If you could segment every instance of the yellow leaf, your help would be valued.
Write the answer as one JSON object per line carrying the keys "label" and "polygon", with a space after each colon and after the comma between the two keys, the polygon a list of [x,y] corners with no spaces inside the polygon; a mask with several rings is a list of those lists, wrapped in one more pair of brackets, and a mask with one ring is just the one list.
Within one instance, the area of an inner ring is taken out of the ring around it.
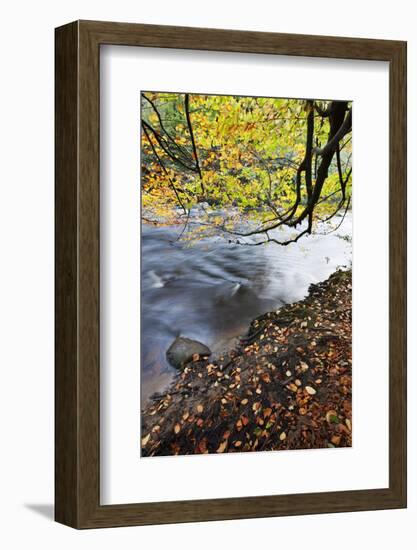
{"label": "yellow leaf", "polygon": [[202,413],[204,408],[203,409],[203,405],[199,404],[198,406],[197,404],[197,412]]}
{"label": "yellow leaf", "polygon": [[150,438],[150,434],[151,436],[150,432],[148,435],[143,438],[142,439],[142,445],[143,447],[146,446]]}
{"label": "yellow leaf", "polygon": [[310,395],[312,395],[316,394],[316,390],[313,388],[309,386],[306,386],[305,388],[306,392]]}

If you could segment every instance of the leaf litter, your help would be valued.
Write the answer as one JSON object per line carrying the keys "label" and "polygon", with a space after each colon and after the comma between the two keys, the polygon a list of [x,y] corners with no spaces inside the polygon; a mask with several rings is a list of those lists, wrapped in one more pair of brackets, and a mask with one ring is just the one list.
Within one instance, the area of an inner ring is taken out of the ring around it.
{"label": "leaf litter", "polygon": [[142,456],[244,452],[274,450],[348,447],[352,445],[351,296],[351,271],[339,270],[325,281],[310,287],[308,296],[303,300],[257,318],[251,324],[248,333],[236,348],[215,360],[194,358],[179,374],[167,391],[154,397],[142,412]]}

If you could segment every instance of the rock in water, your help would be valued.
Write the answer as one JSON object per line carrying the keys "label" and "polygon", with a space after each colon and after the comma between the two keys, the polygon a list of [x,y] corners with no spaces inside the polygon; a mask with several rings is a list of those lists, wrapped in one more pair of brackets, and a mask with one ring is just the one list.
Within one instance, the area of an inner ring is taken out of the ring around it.
{"label": "rock in water", "polygon": [[203,344],[197,341],[187,338],[181,337],[177,337],[167,350],[166,355],[168,360],[171,365],[177,368],[181,368],[182,365],[192,360],[194,355],[198,355],[201,357],[206,357],[211,355],[211,350]]}

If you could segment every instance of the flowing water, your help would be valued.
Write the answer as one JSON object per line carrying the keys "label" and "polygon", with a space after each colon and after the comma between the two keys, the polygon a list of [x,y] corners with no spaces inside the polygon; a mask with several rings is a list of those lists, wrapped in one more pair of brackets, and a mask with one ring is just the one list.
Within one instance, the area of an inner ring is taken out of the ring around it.
{"label": "flowing water", "polygon": [[[351,249],[352,219],[349,213],[337,231],[325,236],[318,235],[303,237],[298,243],[283,247],[273,243],[261,246],[245,246],[230,243],[222,237],[211,237],[195,243],[190,246],[177,238],[183,227],[158,227],[142,224],[141,333],[141,384],[142,404],[152,393],[165,389],[173,379],[175,371],[166,361],[165,352],[177,335],[195,339],[209,346],[215,354],[231,347],[238,336],[245,334],[251,321],[259,315],[304,298],[307,294],[310,284],[324,280],[339,267],[349,267],[351,262]],[[282,240],[285,234],[280,232],[276,236]]]}

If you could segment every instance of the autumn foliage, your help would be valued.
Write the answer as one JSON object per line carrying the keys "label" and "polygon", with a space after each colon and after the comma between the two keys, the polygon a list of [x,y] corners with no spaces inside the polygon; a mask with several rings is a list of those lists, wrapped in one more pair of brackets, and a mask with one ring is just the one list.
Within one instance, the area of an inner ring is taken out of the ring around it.
{"label": "autumn foliage", "polygon": [[[234,242],[253,244],[252,236],[259,236],[258,243],[269,241],[287,244],[315,231],[320,222],[343,216],[351,204],[352,107],[350,102],[152,92],[143,92],[141,98],[141,166],[142,214],[144,221],[159,224],[184,224],[188,232],[209,234],[222,233]],[[197,229],[190,221],[190,211],[198,205],[203,208]],[[286,230],[285,237],[279,233],[280,228]]]}

